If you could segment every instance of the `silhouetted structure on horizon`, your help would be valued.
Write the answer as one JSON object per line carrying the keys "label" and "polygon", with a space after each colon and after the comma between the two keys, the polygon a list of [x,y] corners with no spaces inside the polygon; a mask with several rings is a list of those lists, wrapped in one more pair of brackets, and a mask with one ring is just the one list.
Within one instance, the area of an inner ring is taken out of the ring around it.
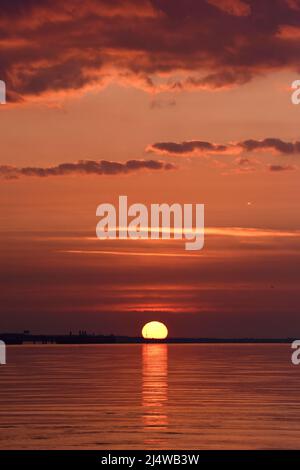
{"label": "silhouetted structure on horizon", "polygon": [[101,335],[89,334],[85,331],[81,331],[77,334],[70,333],[66,335],[60,334],[56,335],[40,334],[31,334],[27,331],[23,333],[0,333],[0,340],[2,340],[9,345],[21,345],[25,343],[42,344],[64,344],[68,345],[77,344],[119,344],[142,343],[167,343],[171,344],[178,343],[224,343],[239,344],[264,343],[268,344],[279,343],[291,343],[296,338],[169,338],[162,340],[157,340],[145,339],[141,337],[134,337],[110,335]]}

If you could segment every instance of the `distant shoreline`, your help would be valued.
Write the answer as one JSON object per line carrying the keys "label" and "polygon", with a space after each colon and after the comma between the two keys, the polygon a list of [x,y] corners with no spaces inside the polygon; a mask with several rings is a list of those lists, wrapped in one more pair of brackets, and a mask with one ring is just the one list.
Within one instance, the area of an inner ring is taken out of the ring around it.
{"label": "distant shoreline", "polygon": [[164,343],[165,344],[284,344],[291,343],[297,338],[168,338],[164,340],[158,340],[144,339],[140,337],[135,337],[108,335],[90,335],[86,334],[80,335],[71,334],[67,335],[54,335],[40,334],[34,335],[30,334],[6,333],[0,333],[0,340],[4,341],[7,345],[41,344],[73,345],[90,344],[145,344],[149,343],[160,344]]}

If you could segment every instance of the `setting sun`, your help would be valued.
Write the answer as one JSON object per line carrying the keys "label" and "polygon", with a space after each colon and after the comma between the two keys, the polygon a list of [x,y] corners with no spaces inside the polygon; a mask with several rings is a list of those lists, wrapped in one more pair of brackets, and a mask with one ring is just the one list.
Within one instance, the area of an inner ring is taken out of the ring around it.
{"label": "setting sun", "polygon": [[168,330],[166,326],[162,323],[157,321],[152,321],[146,324],[145,324],[142,330],[142,335],[144,339],[163,339],[167,338],[168,334]]}

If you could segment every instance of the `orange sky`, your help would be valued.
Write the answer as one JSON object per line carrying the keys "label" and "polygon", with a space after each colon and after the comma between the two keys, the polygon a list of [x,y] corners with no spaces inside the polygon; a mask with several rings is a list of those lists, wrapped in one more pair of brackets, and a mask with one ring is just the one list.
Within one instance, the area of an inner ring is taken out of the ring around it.
{"label": "orange sky", "polygon": [[[1,24],[3,29],[0,76],[7,83],[8,103],[0,107],[1,162],[0,170],[1,279],[4,286],[0,330],[64,331],[80,329],[106,333],[137,334],[145,321],[156,319],[165,321],[172,336],[297,336],[300,326],[297,314],[300,305],[298,264],[300,191],[299,186],[299,133],[300,107],[291,104],[291,82],[298,78],[296,66],[300,41],[300,2],[273,1],[273,18],[267,16],[267,1],[188,1],[88,1],[83,8],[77,0],[60,3],[43,1],[26,4],[21,1],[4,2]],[[204,203],[207,233],[204,251],[188,254],[178,242],[102,241],[95,239],[96,207],[103,202],[116,203],[120,194],[128,195],[129,203]],[[122,170],[114,170],[114,174],[87,174],[76,167],[77,161],[121,163]],[[128,160],[161,162],[160,169],[123,172]],[[226,145],[226,151],[188,150],[191,141],[205,142],[213,147]],[[61,164],[74,164],[76,169],[62,175]],[[177,151],[157,151],[160,144],[169,149],[176,147]],[[217,27],[215,36],[206,26]],[[255,142],[249,150],[248,140]]]}

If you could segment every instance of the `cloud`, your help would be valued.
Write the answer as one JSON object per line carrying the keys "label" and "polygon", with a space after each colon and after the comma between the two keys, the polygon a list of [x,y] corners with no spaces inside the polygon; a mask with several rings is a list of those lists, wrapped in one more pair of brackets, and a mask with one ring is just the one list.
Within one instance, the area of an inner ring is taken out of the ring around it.
{"label": "cloud", "polygon": [[[192,156],[196,156],[220,154],[227,154],[229,155],[247,153],[256,153],[262,151],[266,151],[281,155],[295,155],[300,153],[300,141],[290,142],[284,141],[278,138],[266,138],[262,140],[251,139],[238,142],[230,142],[225,144],[221,144],[197,140],[179,142],[160,142],[149,145],[145,151],[163,155]],[[247,162],[241,159],[240,163],[245,163]]]}
{"label": "cloud", "polygon": [[275,0],[270,7],[270,0],[125,0],[64,0],[1,0],[0,35],[0,78],[6,81],[9,101],[18,101],[48,97],[53,94],[76,93],[91,88],[102,87],[113,80],[152,92],[169,90],[196,89],[215,89],[243,85],[257,76],[277,70],[299,70],[300,37],[298,27],[300,23],[300,0]]}
{"label": "cloud", "polygon": [[290,165],[270,165],[269,168],[270,171],[275,172],[289,171],[297,169],[295,168],[297,167]]}
{"label": "cloud", "polygon": [[184,141],[180,143],[174,142],[163,142],[155,143],[147,147],[146,150],[148,152],[152,152],[164,155],[172,154],[177,155],[189,155],[194,154],[198,155],[209,154],[226,153],[232,147],[227,145],[211,143],[210,142],[194,140],[195,141]]}
{"label": "cloud", "polygon": [[247,16],[251,13],[251,9],[250,5],[241,0],[208,0],[208,4],[209,3],[226,12],[233,15],[238,16]]}
{"label": "cloud", "polygon": [[280,139],[276,138],[268,138],[261,140],[252,140],[254,139],[243,141],[238,144],[248,152],[259,150],[272,150],[280,154],[295,154],[300,152],[300,141],[292,142],[285,142]]}
{"label": "cloud", "polygon": [[63,163],[50,167],[21,167],[21,168],[5,165],[0,166],[0,177],[7,179],[16,179],[20,177],[32,177],[32,176],[45,178],[51,176],[85,175],[113,175],[126,174],[146,169],[147,170],[169,170],[174,169],[177,167],[171,163],[167,163],[156,160],[129,160],[125,162],[118,162],[102,160],[98,161],[88,160],[83,160],[73,163]]}
{"label": "cloud", "polygon": [[168,80],[167,84],[161,85],[158,89],[158,91],[184,91],[182,90],[192,91],[198,89],[207,90],[211,90],[211,91],[220,89],[227,88],[237,85],[242,85],[248,82],[252,79],[252,72],[244,70],[240,71],[236,70],[236,71],[221,70],[223,71],[204,75],[203,77],[193,76],[188,76],[185,78],[173,80],[173,79]]}
{"label": "cloud", "polygon": [[249,165],[251,162],[252,161],[248,158],[238,158],[240,159],[236,159],[238,160],[236,161],[238,165],[242,166]]}
{"label": "cloud", "polygon": [[[212,157],[212,164],[216,167],[220,167],[223,171],[223,175],[236,174],[244,174],[253,172],[265,168],[261,160],[257,158],[257,154],[264,152],[283,157],[300,155],[300,141],[288,142],[275,137],[259,140],[251,139],[235,142],[230,142],[223,144],[197,140],[177,142],[168,141],[155,143],[146,147],[146,152],[157,154],[161,156],[180,157],[186,158],[191,157]],[[284,164],[271,164],[266,167],[270,172],[281,172],[289,170],[296,170],[297,166]],[[234,161],[226,159],[221,160],[214,157],[218,156],[227,156],[235,157]]]}
{"label": "cloud", "polygon": [[150,108],[153,109],[159,109],[168,108],[176,106],[176,100],[172,99],[154,98],[156,99],[152,99],[150,103]]}

